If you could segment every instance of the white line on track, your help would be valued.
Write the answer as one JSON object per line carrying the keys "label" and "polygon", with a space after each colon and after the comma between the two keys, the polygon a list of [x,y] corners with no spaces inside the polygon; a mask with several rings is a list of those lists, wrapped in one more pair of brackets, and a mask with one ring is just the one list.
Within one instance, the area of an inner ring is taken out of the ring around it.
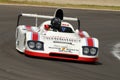
{"label": "white line on track", "polygon": [[113,50],[112,53],[116,58],[120,60],[120,42],[118,43],[113,46]]}

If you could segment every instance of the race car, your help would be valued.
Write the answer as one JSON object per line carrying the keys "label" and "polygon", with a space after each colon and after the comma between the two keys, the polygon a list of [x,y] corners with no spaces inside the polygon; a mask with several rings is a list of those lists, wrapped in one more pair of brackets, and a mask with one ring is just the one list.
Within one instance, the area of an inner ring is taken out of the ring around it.
{"label": "race car", "polygon": [[[93,62],[93,63],[98,61],[98,56],[99,42],[97,38],[94,38],[89,35],[86,31],[82,31],[80,26],[80,22],[79,18],[65,17],[62,9],[57,9],[55,12],[54,16],[42,15],[34,14],[22,13],[19,15],[18,16],[16,32],[16,48],[18,51],[23,53],[29,56],[38,57],[48,58],[53,59],[67,60],[87,62]],[[52,29],[50,29],[49,25],[51,25],[51,20],[54,18],[58,18],[61,20],[60,29],[64,30],[62,31],[55,31]],[[35,25],[26,25],[20,24],[20,21],[21,17],[24,17],[29,18],[27,17],[35,18]],[[72,26],[72,22],[77,22],[77,25],[78,27],[75,31],[73,24]],[[38,19],[42,19],[43,18],[47,20],[43,22],[39,22],[42,24],[38,25]],[[71,22],[68,22],[69,21]]]}

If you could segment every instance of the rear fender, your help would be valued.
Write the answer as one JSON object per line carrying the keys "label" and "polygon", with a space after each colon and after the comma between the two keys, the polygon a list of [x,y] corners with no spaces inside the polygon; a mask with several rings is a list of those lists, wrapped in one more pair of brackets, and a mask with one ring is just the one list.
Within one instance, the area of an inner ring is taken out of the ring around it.
{"label": "rear fender", "polygon": [[21,25],[17,27],[16,30],[16,49],[20,51],[20,52],[24,52],[25,44],[24,43],[26,31],[25,32],[24,27],[25,26]]}

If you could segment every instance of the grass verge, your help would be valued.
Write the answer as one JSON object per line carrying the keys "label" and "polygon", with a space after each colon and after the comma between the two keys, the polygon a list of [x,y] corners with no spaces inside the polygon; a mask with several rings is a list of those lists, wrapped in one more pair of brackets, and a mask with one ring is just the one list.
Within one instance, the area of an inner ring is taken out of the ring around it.
{"label": "grass verge", "polygon": [[80,5],[66,4],[61,4],[46,2],[40,2],[30,1],[24,0],[26,1],[19,1],[5,0],[0,0],[0,3],[4,3],[13,4],[25,4],[32,5],[36,5],[40,6],[38,5],[43,6],[55,6],[59,7],[57,6],[62,7],[66,7],[75,8],[84,9],[82,8],[87,9],[92,9],[105,10],[115,10],[120,11],[120,6],[106,6],[92,5],[85,5],[87,4]]}

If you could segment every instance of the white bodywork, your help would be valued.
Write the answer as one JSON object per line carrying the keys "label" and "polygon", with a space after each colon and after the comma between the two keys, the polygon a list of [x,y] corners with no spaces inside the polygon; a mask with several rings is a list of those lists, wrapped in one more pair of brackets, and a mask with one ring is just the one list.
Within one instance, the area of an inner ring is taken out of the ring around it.
{"label": "white bodywork", "polygon": [[[73,26],[70,23],[62,21],[61,27],[62,26],[70,27],[73,31],[73,33],[59,32],[55,32],[51,30],[45,30],[44,27],[46,25],[50,25],[50,20],[44,22],[39,26],[38,27],[36,23],[36,26],[30,26],[22,25],[18,25],[16,29],[16,49],[21,52],[25,53],[25,49],[26,50],[33,52],[38,53],[48,54],[52,52],[53,54],[54,52],[57,53],[65,54],[78,55],[79,57],[88,58],[98,58],[98,50],[96,54],[96,55],[92,56],[94,55],[84,55],[83,52],[83,47],[85,46],[98,48],[99,46],[98,39],[94,38],[91,38],[87,32],[85,31],[74,30]],[[32,41],[32,40],[34,41],[33,37],[36,39],[34,40],[40,41],[44,43],[44,50],[36,50],[30,49],[28,45],[28,41]],[[50,19],[54,17],[50,16],[47,16],[32,14],[23,14],[22,16],[41,18],[50,18]],[[64,17],[64,19],[73,20],[77,20],[76,18],[72,18]],[[37,39],[36,36],[34,37],[33,33],[37,34]]]}

